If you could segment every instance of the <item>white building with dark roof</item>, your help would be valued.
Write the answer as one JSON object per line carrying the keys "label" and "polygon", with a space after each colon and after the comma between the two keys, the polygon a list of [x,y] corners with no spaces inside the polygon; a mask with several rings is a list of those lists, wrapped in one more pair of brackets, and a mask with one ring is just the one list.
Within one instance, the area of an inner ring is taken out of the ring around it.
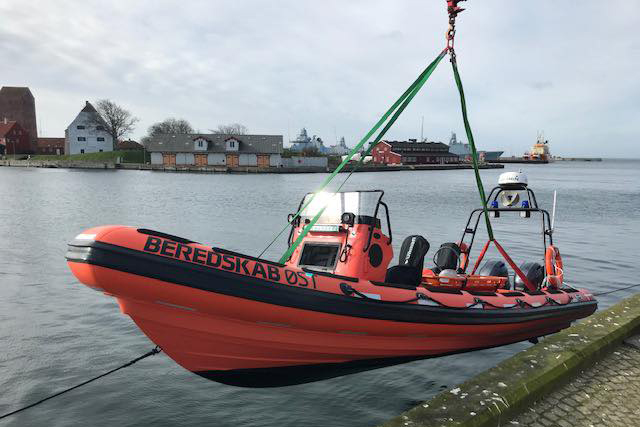
{"label": "white building with dark roof", "polygon": [[174,166],[178,165],[244,167],[256,167],[263,168],[280,166],[283,143],[283,135],[236,135],[214,134],[165,134],[152,137],[146,147],[151,157],[151,164],[162,164],[166,166]]}
{"label": "white building with dark roof", "polygon": [[106,130],[101,117],[94,107],[86,100],[86,105],[71,123],[65,131],[65,154],[77,154],[113,151],[113,138]]}

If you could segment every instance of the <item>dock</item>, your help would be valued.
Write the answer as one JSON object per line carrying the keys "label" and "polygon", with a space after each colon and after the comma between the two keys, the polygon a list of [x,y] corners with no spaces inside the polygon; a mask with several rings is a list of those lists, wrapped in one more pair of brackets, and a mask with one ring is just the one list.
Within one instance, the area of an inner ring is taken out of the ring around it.
{"label": "dock", "polygon": [[487,163],[496,164],[548,164],[550,160],[532,159],[528,159],[520,157],[514,157],[502,158],[502,157],[495,160],[486,160]]}
{"label": "dock", "polygon": [[[255,173],[278,174],[313,173],[330,173],[334,168],[316,166],[259,168],[254,166],[240,166],[236,167],[216,166],[172,165],[132,163],[96,162],[41,160],[0,160],[0,166],[47,168],[85,169],[138,170],[145,170],[163,172],[209,173],[250,174]],[[381,172],[402,171],[453,170],[472,169],[472,164],[433,164],[411,165],[396,165],[392,166],[382,165],[369,165],[365,164],[354,171],[357,172]],[[502,164],[480,164],[479,169],[491,169],[504,168]],[[352,172],[355,164],[347,164],[341,172]]]}
{"label": "dock", "polygon": [[601,162],[603,158],[593,157],[554,157],[554,161],[574,161],[593,162]]}
{"label": "dock", "polygon": [[637,425],[640,402],[640,293],[606,310],[601,311],[563,331],[542,339],[530,348],[517,354],[462,384],[456,385],[386,423],[381,427],[442,427],[543,426],[564,427],[598,425],[605,426],[626,426]]}

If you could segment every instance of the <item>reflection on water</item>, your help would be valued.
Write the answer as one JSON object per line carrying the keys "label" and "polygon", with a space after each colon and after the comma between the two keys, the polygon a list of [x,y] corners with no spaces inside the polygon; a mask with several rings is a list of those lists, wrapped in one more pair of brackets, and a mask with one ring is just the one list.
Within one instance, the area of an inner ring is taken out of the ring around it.
{"label": "reflection on water", "polygon": [[[71,171],[67,170],[0,168],[0,343],[0,414],[34,401],[148,351],[153,345],[118,309],[116,301],[77,283],[63,261],[67,241],[85,228],[105,224],[125,224],[155,229],[253,255],[257,255],[283,226],[288,213],[294,212],[305,193],[314,189],[326,175],[211,175],[125,171]],[[261,426],[302,425],[367,426],[376,424],[493,365],[531,344],[521,343],[495,349],[416,362],[310,384],[274,389],[241,389],[209,382],[186,371],[161,354],[133,367],[13,417],[6,425],[202,425],[242,425]],[[550,209],[553,189],[559,190],[555,240],[563,254],[567,280],[573,285],[601,291],[639,282],[636,269],[640,262],[636,244],[640,239],[640,161],[605,161],[601,163],[564,162],[524,168],[541,205]],[[458,240],[470,211],[480,203],[471,171],[355,173],[344,189],[383,189],[390,209],[396,253],[405,235],[423,234],[435,249],[443,242]],[[518,262],[542,258],[539,220],[503,217],[494,222],[496,236]],[[267,258],[278,259],[285,249],[285,236],[267,251]],[[630,290],[602,297],[601,309],[634,292]],[[481,172],[487,188],[496,182],[500,169]]]}

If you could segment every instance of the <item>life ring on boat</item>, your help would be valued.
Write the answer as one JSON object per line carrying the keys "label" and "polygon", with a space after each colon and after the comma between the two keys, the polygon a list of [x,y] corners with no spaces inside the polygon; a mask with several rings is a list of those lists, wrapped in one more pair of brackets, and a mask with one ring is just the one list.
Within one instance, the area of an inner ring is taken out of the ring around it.
{"label": "life ring on boat", "polygon": [[460,253],[459,268],[464,269],[462,270],[466,269],[468,261],[469,249],[468,245],[461,241],[457,243],[460,249]]}
{"label": "life ring on boat", "polygon": [[558,248],[552,245],[549,245],[546,250],[545,257],[545,264],[547,277],[548,279],[552,276],[554,276],[553,284],[557,284],[554,282],[560,282],[556,285],[563,283],[563,262]]}

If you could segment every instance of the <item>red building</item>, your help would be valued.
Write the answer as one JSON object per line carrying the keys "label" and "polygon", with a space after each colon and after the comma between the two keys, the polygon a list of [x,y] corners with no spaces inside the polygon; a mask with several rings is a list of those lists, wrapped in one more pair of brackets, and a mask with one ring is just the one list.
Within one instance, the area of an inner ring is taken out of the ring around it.
{"label": "red building", "polygon": [[381,141],[372,149],[372,161],[376,164],[394,165],[405,164],[444,164],[459,163],[458,156],[449,152],[449,146],[440,142],[418,142],[414,138],[407,141]]}
{"label": "red building", "polygon": [[0,154],[7,155],[32,153],[30,135],[17,122],[5,120],[0,121]]}
{"label": "red building", "polygon": [[43,137],[37,139],[37,154],[52,155],[64,155],[65,138],[57,138]]}

